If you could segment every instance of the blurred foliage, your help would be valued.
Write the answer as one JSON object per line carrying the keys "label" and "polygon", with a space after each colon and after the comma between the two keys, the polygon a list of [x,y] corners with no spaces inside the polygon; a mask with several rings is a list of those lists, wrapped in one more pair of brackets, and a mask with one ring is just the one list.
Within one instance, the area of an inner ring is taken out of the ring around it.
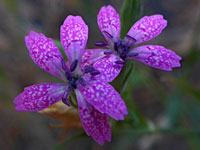
{"label": "blurred foliage", "polygon": [[16,13],[17,9],[17,1],[15,0],[4,0],[5,3],[8,7],[12,13]]}
{"label": "blurred foliage", "polygon": [[169,82],[170,82],[179,88],[180,90],[186,94],[187,94],[191,96],[197,100],[200,101],[200,90],[198,90],[188,83],[188,81],[186,80],[180,79],[182,80],[178,79],[180,80],[171,79],[171,81],[169,78]]}
{"label": "blurred foliage", "polygon": [[[199,26],[193,29],[192,25],[199,24],[198,19],[194,13],[195,8],[199,9],[197,1],[193,0],[184,2],[180,1],[158,1],[151,0],[145,3],[145,10],[154,8],[144,15],[163,12],[169,21],[170,28],[167,28],[166,40],[158,39],[159,42],[168,41],[173,41],[171,44],[165,43],[167,47],[177,49],[177,44],[182,45],[189,43],[185,50],[186,52],[180,51],[179,53],[183,58],[182,67],[176,69],[172,72],[166,72],[157,70],[136,62],[128,62],[121,73],[116,80],[112,83],[121,94],[127,105],[129,113],[123,121],[117,121],[110,119],[113,134],[111,143],[106,143],[102,149],[132,149],[141,150],[146,143],[151,143],[146,147],[149,149],[160,150],[153,145],[161,145],[163,149],[200,150],[200,102],[200,82],[199,78],[200,54],[200,48],[199,44],[188,38],[183,42],[175,43],[175,39],[185,39],[184,35],[191,36],[186,31],[184,27],[188,26],[191,32],[199,33]],[[35,28],[44,33],[52,34],[54,38],[58,38],[58,34],[59,26],[66,15],[70,14],[83,16],[90,28],[90,37],[89,42],[100,38],[99,30],[96,23],[96,16],[100,7],[106,4],[110,4],[119,9],[122,5],[121,14],[121,38],[125,35],[133,24],[141,17],[142,9],[142,4],[140,0],[125,0],[123,4],[119,1],[107,1],[109,0],[95,1],[89,0],[83,1],[79,0],[71,1],[30,1],[3,0],[0,4],[5,4],[8,10],[1,5],[1,16],[5,21],[0,22],[0,49],[1,47],[0,82],[1,86],[0,91],[1,98],[0,113],[1,124],[0,129],[1,133],[0,149],[4,149],[12,145],[12,149],[18,150],[25,149],[34,149],[35,143],[41,142],[38,145],[43,149],[49,149],[50,146],[55,145],[50,138],[51,136],[62,141],[55,149],[57,150],[66,149],[76,149],[75,146],[84,149],[98,149],[93,141],[91,137],[87,137],[84,131],[81,130],[80,120],[75,116],[70,116],[72,113],[66,113],[62,108],[52,109],[43,113],[55,118],[62,123],[51,123],[50,126],[57,127],[47,130],[46,125],[43,129],[43,125],[53,121],[46,117],[39,118],[38,116],[34,118],[32,113],[21,114],[14,111],[13,99],[24,87],[33,83],[44,82],[49,74],[42,74],[40,69],[36,70],[35,64],[30,61],[24,42],[18,39],[24,36],[24,31],[28,32],[29,29]],[[54,40],[66,60],[66,56],[59,40]],[[24,122],[18,125],[8,122],[16,117],[18,122]],[[61,135],[55,130],[59,127],[64,128]],[[199,34],[191,35],[195,41],[199,39]],[[183,138],[179,144],[177,134]],[[178,7],[181,8],[186,6],[177,14]],[[187,16],[195,20],[188,20]],[[176,20],[169,20],[174,17]],[[169,29],[175,26],[174,30]],[[186,23],[191,21],[191,25]],[[52,130],[52,134],[47,134]],[[173,139],[173,143],[168,139]],[[16,132],[10,132],[11,129]],[[186,11],[185,15],[182,10]],[[45,143],[48,148],[44,147]],[[72,125],[76,122],[76,126]],[[180,145],[184,147],[180,149]],[[173,15],[174,10],[176,15]],[[5,47],[1,48],[2,44]]]}
{"label": "blurred foliage", "polygon": [[83,131],[79,133],[71,136],[69,136],[60,144],[58,145],[53,149],[58,150],[62,150],[66,148],[66,146],[70,145],[71,144],[76,144],[76,143],[79,139],[86,138],[87,138],[87,137],[84,131]]}

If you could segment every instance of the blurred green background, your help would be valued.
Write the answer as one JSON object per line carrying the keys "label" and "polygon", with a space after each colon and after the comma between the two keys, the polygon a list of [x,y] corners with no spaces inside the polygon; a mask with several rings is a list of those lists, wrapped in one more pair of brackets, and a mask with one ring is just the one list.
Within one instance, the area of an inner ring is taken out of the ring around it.
{"label": "blurred green background", "polygon": [[163,14],[168,21],[168,25],[161,35],[147,43],[162,45],[174,51],[183,58],[181,68],[177,68],[172,72],[166,72],[149,67],[135,61],[131,76],[126,89],[123,95],[129,110],[129,114],[124,121],[117,121],[111,120],[113,131],[111,143],[106,143],[103,147],[99,147],[92,139],[87,137],[80,131],[73,131],[67,135],[61,145],[58,145],[58,140],[63,131],[62,129],[52,128],[48,125],[51,123],[59,123],[55,119],[33,112],[16,112],[14,108],[13,99],[27,86],[38,83],[42,83],[56,81],[53,77],[39,68],[30,58],[24,40],[24,36],[28,34],[30,29],[44,33],[45,35],[54,39],[59,39],[59,32],[60,26],[67,15],[81,15],[89,27],[89,37],[87,47],[94,48],[94,42],[105,40],[98,28],[96,17],[101,6],[111,4],[120,13],[123,4],[123,0],[38,0],[1,0],[0,3],[0,91],[0,150],[32,150],[71,149],[76,150],[81,149],[94,150],[98,149],[111,150],[170,150],[200,150],[200,0],[142,0],[142,16],[157,14]]}

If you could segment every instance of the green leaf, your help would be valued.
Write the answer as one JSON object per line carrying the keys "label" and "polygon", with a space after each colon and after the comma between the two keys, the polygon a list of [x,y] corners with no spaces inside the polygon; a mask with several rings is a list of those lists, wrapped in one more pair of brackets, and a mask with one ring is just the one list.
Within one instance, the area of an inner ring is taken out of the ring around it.
{"label": "green leaf", "polygon": [[62,55],[66,62],[68,60],[64,50],[60,41],[55,39],[54,40],[55,44],[57,45]]}
{"label": "green leaf", "polygon": [[134,23],[140,18],[142,10],[141,0],[124,0],[124,2],[121,12],[121,17],[120,15],[121,23],[121,38],[123,38],[129,30]]}

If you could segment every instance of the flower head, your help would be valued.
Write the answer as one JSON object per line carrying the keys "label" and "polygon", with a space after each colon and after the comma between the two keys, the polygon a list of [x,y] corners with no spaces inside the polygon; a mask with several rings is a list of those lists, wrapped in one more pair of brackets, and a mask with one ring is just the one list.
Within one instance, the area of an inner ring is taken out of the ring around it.
{"label": "flower head", "polygon": [[64,60],[58,48],[55,44],[52,39],[48,38],[42,34],[31,31],[29,35],[25,37],[25,40],[30,56],[37,65],[44,70],[64,81],[64,83],[47,83],[30,86],[25,88],[23,93],[16,97],[14,101],[16,105],[16,110],[21,111],[40,111],[61,100],[66,104],[70,106],[68,99],[70,92],[74,91],[76,95],[81,122],[88,136],[92,136],[95,141],[102,145],[104,144],[104,141],[111,141],[111,131],[108,118],[108,115],[117,120],[123,120],[125,115],[127,114],[127,108],[121,97],[111,85],[97,77],[100,72],[92,66],[85,65],[82,59],[88,36],[88,27],[80,16],[68,16],[61,27],[60,34],[61,42],[68,59],[67,64]]}
{"label": "flower head", "polygon": [[[162,31],[167,25],[167,21],[163,17],[162,15],[158,15],[146,16],[141,19],[134,24],[130,29],[126,36],[122,40],[120,37],[120,32],[121,28],[120,23],[120,18],[118,14],[112,6],[108,6],[106,7],[102,7],[97,17],[97,21],[100,29],[106,39],[106,42],[97,42],[95,46],[103,47],[107,47],[107,49],[102,49],[94,51],[90,50],[85,54],[87,59],[88,58],[92,57],[95,61],[93,62],[89,59],[90,63],[94,63],[95,68],[99,70],[102,73],[99,75],[103,80],[106,76],[106,81],[110,82],[118,75],[126,60],[134,60],[139,61],[145,64],[155,68],[163,70],[170,71],[175,67],[180,67],[180,63],[181,57],[174,52],[165,48],[165,47],[157,45],[147,45],[136,47],[136,45],[150,40],[159,35]],[[110,74],[110,73],[115,74],[110,77],[104,75],[105,73]],[[94,57],[99,52],[98,58]]]}

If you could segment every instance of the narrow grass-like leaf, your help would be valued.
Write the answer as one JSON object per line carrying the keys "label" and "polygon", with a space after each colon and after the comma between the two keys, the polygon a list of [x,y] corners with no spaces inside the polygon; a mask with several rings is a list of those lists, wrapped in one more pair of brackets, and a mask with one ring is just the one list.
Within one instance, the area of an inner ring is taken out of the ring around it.
{"label": "narrow grass-like leaf", "polygon": [[66,62],[68,60],[64,50],[60,41],[55,39],[54,40],[55,44],[57,45],[62,55]]}
{"label": "narrow grass-like leaf", "polygon": [[121,23],[121,38],[123,38],[129,30],[134,23],[140,18],[142,10],[142,7],[141,0],[124,0],[124,2],[123,6],[121,10],[121,17],[120,15]]}

